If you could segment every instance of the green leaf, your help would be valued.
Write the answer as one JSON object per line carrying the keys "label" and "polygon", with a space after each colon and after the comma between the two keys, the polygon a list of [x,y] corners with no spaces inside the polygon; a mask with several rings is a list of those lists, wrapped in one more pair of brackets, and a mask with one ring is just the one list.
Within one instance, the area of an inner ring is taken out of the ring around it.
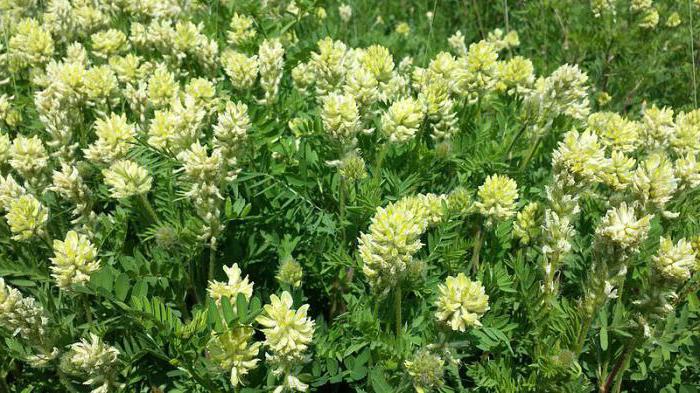
{"label": "green leaf", "polygon": [[601,326],[600,329],[600,343],[602,351],[606,351],[608,347],[608,320],[607,309],[603,308],[600,313],[599,316]]}
{"label": "green leaf", "polygon": [[139,281],[134,285],[132,289],[131,298],[137,298],[146,297],[148,293],[148,283],[142,280],[140,281]]}
{"label": "green leaf", "polygon": [[95,288],[102,288],[108,292],[112,292],[113,284],[114,279],[111,270],[112,269],[108,266],[95,273],[90,277],[90,283],[94,285]]}
{"label": "green leaf", "polygon": [[231,304],[230,300],[227,296],[223,296],[221,299],[221,308],[225,321],[229,324],[234,321],[235,318],[236,320],[236,315]]}
{"label": "green leaf", "polygon": [[125,273],[121,273],[117,278],[115,282],[114,291],[115,295],[118,300],[123,301],[126,299],[130,286],[129,277]]}
{"label": "green leaf", "polygon": [[391,393],[394,391],[387,382],[384,377],[384,370],[380,367],[374,367],[370,373],[370,379],[371,385],[375,393]]}
{"label": "green leaf", "polygon": [[248,314],[248,303],[246,299],[244,294],[240,293],[237,295],[236,302],[236,306],[238,314],[239,319],[242,320],[247,320]]}

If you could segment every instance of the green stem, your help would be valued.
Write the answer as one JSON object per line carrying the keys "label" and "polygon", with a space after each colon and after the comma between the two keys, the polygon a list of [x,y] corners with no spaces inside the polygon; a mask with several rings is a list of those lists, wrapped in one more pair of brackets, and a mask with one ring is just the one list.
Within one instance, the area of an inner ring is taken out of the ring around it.
{"label": "green stem", "polygon": [[88,324],[92,324],[93,320],[92,312],[89,303],[89,299],[87,294],[83,294],[81,297],[81,302],[83,306],[85,314],[86,319],[88,323]]}
{"label": "green stem", "polygon": [[394,296],[394,300],[395,322],[395,331],[397,338],[401,334],[402,318],[401,312],[402,294],[401,287],[399,283],[395,289]]}
{"label": "green stem", "polygon": [[506,151],[505,156],[507,158],[509,158],[512,152],[512,150],[518,140],[524,133],[526,129],[526,125],[523,125],[519,130],[518,132],[511,141]]}
{"label": "green stem", "polygon": [[375,174],[378,178],[381,177],[381,171],[384,159],[386,155],[389,148],[389,143],[385,142],[381,147],[377,155],[375,165]]}
{"label": "green stem", "polygon": [[64,372],[58,369],[58,373],[59,379],[61,383],[66,389],[68,391],[72,393],[79,393],[79,391],[75,388],[70,380]]}
{"label": "green stem", "polygon": [[0,390],[3,392],[7,392],[9,393],[10,391],[9,387],[7,383],[7,373],[2,373],[2,375],[0,375]]}
{"label": "green stem", "polygon": [[53,242],[48,233],[49,232],[44,232],[41,236],[42,239],[46,244],[49,250],[53,250]]}
{"label": "green stem", "polygon": [[482,234],[481,223],[479,223],[476,230],[473,250],[471,262],[471,269],[474,273],[478,271],[480,255],[480,251],[483,243]]}
{"label": "green stem", "polygon": [[153,207],[149,201],[145,194],[139,194],[139,201],[143,208],[145,210],[150,221],[150,224],[154,224],[159,222],[160,221]]}
{"label": "green stem", "polygon": [[216,248],[213,243],[210,243],[209,263],[208,266],[208,279],[213,281],[216,262]]}
{"label": "green stem", "polygon": [[345,205],[346,195],[346,182],[345,178],[341,176],[339,186],[339,197],[338,195],[339,203],[339,216],[341,236],[342,240],[342,244],[345,245],[346,237],[344,222],[345,222],[346,209]]}
{"label": "green stem", "polygon": [[541,136],[538,136],[528,152],[526,157],[522,162],[519,168],[519,171],[523,171],[527,166],[533,157],[541,141]]}
{"label": "green stem", "polygon": [[575,355],[579,356],[583,348],[589,330],[592,324],[593,316],[591,315],[589,316],[587,315],[584,320],[581,330],[578,337],[577,342],[575,349]]}
{"label": "green stem", "polygon": [[628,367],[631,355],[636,346],[638,339],[633,339],[624,348],[623,352],[617,360],[607,377],[604,384],[600,388],[599,393],[609,393],[616,390],[611,390],[613,387],[619,391],[624,373]]}

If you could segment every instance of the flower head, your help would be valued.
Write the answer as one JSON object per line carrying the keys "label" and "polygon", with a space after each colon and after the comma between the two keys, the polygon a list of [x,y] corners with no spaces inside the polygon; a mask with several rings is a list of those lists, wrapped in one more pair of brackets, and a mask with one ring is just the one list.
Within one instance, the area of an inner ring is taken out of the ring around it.
{"label": "flower head", "polygon": [[135,139],[136,134],[134,126],[128,123],[125,115],[112,113],[109,117],[102,119],[98,119],[95,123],[95,132],[98,139],[84,151],[86,158],[94,162],[109,164],[118,159],[125,157]]}
{"label": "flower head", "polygon": [[519,239],[522,244],[530,244],[533,239],[539,234],[540,227],[541,209],[540,204],[536,202],[531,202],[524,207],[521,211],[517,213],[515,222],[513,224],[513,236]]}
{"label": "flower head", "polygon": [[424,113],[422,104],[418,100],[408,97],[397,101],[392,104],[382,117],[382,131],[384,135],[388,137],[389,141],[401,143],[406,142],[414,138],[420,127],[424,118]]}
{"label": "flower head", "polygon": [[110,167],[102,171],[105,183],[110,189],[111,196],[116,199],[128,198],[132,196],[145,194],[150,191],[152,184],[152,178],[145,169],[135,162],[128,160],[121,160],[116,162]]}
{"label": "flower head", "polygon": [[0,278],[0,328],[6,329],[13,335],[18,335],[27,340],[35,340],[40,343],[45,332],[48,322],[45,311],[41,305],[32,297],[25,297],[16,289],[6,284],[3,278]]}
{"label": "flower head", "polygon": [[277,273],[276,278],[279,282],[290,286],[294,288],[297,288],[301,286],[303,275],[303,271],[302,267],[295,259],[291,257],[287,257],[282,261],[280,265]]}
{"label": "flower head", "polygon": [[51,268],[53,277],[56,279],[59,287],[65,289],[74,284],[82,284],[90,281],[90,275],[100,268],[100,262],[97,256],[97,249],[92,245],[87,236],[79,234],[74,231],[69,231],[64,241],[54,239],[53,246],[55,256],[51,258],[52,264]]}
{"label": "flower head", "polygon": [[511,217],[515,214],[515,204],[518,197],[517,185],[515,181],[506,176],[500,175],[490,175],[486,180],[479,188],[477,194],[479,199],[474,205],[488,220],[492,224],[494,220],[499,221],[505,220]]}
{"label": "flower head", "polygon": [[292,309],[293,300],[290,294],[285,291],[281,296],[271,295],[270,304],[265,305],[263,314],[257,317],[256,321],[263,326],[262,330],[265,335],[265,345],[272,353],[268,357],[277,365],[289,364],[297,364],[303,361],[314,332],[314,321],[307,316],[309,305],[303,305],[296,311]]}
{"label": "flower head", "polygon": [[41,140],[36,135],[29,138],[21,135],[15,138],[9,152],[10,156],[9,164],[26,179],[31,181],[42,172],[47,165],[49,156]]}
{"label": "flower head", "polygon": [[231,50],[227,50],[222,53],[220,61],[223,69],[226,74],[230,79],[233,86],[239,90],[249,90],[254,84],[258,75],[258,61],[257,56],[249,57],[242,53]]}
{"label": "flower head", "polygon": [[72,344],[69,351],[65,356],[65,362],[63,366],[69,372],[73,374],[90,377],[85,382],[86,385],[98,386],[91,391],[94,393],[106,393],[113,390],[117,385],[115,382],[118,370],[118,361],[119,351],[114,347],[107,344],[95,334],[90,333],[90,341],[84,338],[79,342]]}
{"label": "flower head", "polygon": [[230,24],[230,29],[227,33],[227,40],[231,45],[238,46],[242,45],[252,40],[256,36],[256,32],[254,28],[254,20],[250,17],[246,15],[240,15],[236,12],[232,18]]}
{"label": "flower head", "polygon": [[413,355],[410,360],[405,360],[404,365],[413,383],[413,385],[417,393],[422,393],[434,391],[434,389],[441,387],[443,384],[445,361],[439,356],[426,349],[422,349]]}
{"label": "flower head", "polygon": [[350,20],[352,16],[352,9],[349,5],[345,4],[341,4],[338,9],[339,11],[339,15],[341,19],[344,23],[348,23]]}
{"label": "flower head", "polygon": [[639,165],[633,175],[632,182],[632,189],[637,196],[639,200],[645,208],[662,209],[670,200],[678,187],[678,180],[675,176],[672,164],[668,158],[663,154],[654,153],[649,156],[643,161]]}
{"label": "flower head", "polygon": [[479,319],[489,308],[488,301],[489,297],[485,294],[485,290],[479,281],[472,281],[461,272],[456,276],[448,276],[445,283],[438,286],[439,292],[439,296],[436,305],[438,309],[436,316],[439,321],[449,326],[452,330],[464,332],[467,327],[476,326],[481,326]]}
{"label": "flower head", "polygon": [[385,208],[379,208],[372,219],[369,232],[361,234],[359,241],[359,251],[363,264],[363,272],[368,279],[371,287],[378,293],[386,292],[400,280],[408,265],[412,262],[413,256],[422,246],[420,236],[424,230],[424,222],[419,219],[416,212],[404,203],[391,204]]}
{"label": "flower head", "polygon": [[209,286],[207,290],[209,294],[219,306],[221,304],[221,300],[223,297],[227,297],[233,302],[235,302],[238,294],[243,294],[246,300],[250,300],[252,296],[254,283],[249,281],[248,276],[242,277],[242,271],[235,262],[231,267],[224,266],[224,270],[228,278],[228,282],[222,282],[214,280],[209,282]]}
{"label": "flower head", "polygon": [[324,128],[331,137],[342,142],[354,144],[356,134],[360,131],[361,127],[358,109],[354,98],[350,95],[331,94],[324,98],[321,116]]}
{"label": "flower head", "polygon": [[223,333],[214,335],[208,343],[207,348],[212,359],[220,368],[230,372],[230,383],[235,387],[243,383],[243,378],[252,370],[256,368],[259,361],[257,357],[262,344],[258,342],[252,342],[254,331],[251,327],[243,326],[228,330]]}
{"label": "flower head", "polygon": [[624,251],[636,251],[641,243],[645,241],[649,230],[652,215],[646,215],[638,219],[633,206],[628,206],[624,201],[619,207],[613,208],[608,211],[595,232],[606,240],[618,246]]}
{"label": "flower head", "polygon": [[388,82],[394,69],[394,58],[391,54],[388,49],[380,45],[372,45],[364,51],[360,59],[362,66],[369,71],[376,80],[380,82]]}
{"label": "flower head", "polygon": [[48,210],[32,194],[25,194],[10,202],[6,218],[7,222],[10,227],[10,230],[13,234],[12,239],[19,241],[27,240],[35,236],[40,236],[44,234],[45,230],[45,225],[48,220]]}
{"label": "flower head", "polygon": [[659,249],[656,255],[652,259],[654,269],[659,275],[663,279],[675,284],[681,284],[691,277],[691,272],[696,266],[696,256],[691,243],[682,238],[674,245],[670,238],[661,237]]}

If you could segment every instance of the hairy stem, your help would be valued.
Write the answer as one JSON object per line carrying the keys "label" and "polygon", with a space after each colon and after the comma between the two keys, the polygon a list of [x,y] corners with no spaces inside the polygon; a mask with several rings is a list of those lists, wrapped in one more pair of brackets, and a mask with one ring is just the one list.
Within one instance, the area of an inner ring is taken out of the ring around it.
{"label": "hairy stem", "polygon": [[395,330],[396,336],[399,336],[401,332],[402,320],[401,310],[402,302],[402,293],[400,284],[395,288],[394,295],[394,300],[395,322]]}
{"label": "hairy stem", "polygon": [[84,309],[86,319],[89,324],[92,324],[93,320],[92,312],[90,306],[90,301],[87,294],[83,294],[81,297],[81,301]]}
{"label": "hairy stem", "polygon": [[509,144],[506,150],[505,156],[506,158],[510,158],[512,151],[513,148],[518,140],[524,133],[526,129],[526,125],[523,125],[519,130],[518,132],[513,138]]}
{"label": "hairy stem", "polygon": [[209,251],[208,276],[208,280],[213,280],[216,264],[216,247],[213,241],[210,244]]}
{"label": "hairy stem", "polygon": [[539,146],[541,141],[541,138],[542,137],[538,136],[532,145],[526,156],[526,157],[522,162],[519,168],[519,171],[523,171],[527,166],[535,154],[536,151]]}
{"label": "hairy stem", "polygon": [[346,182],[345,177],[341,176],[339,184],[339,193],[338,197],[339,203],[339,221],[342,243],[345,246],[346,238],[345,228],[344,224],[346,212],[345,199],[346,201]]}
{"label": "hairy stem", "polygon": [[604,384],[600,388],[599,393],[611,393],[613,385],[617,383],[618,376],[619,374],[620,381],[618,387],[618,389],[621,384],[622,377],[627,368],[629,364],[628,361],[637,344],[637,339],[632,339],[625,347],[622,353],[617,360],[614,365],[611,371],[608,375]]}
{"label": "hairy stem", "polygon": [[482,234],[481,224],[479,223],[476,230],[474,237],[475,237],[472,255],[471,264],[471,269],[473,272],[477,271],[479,266],[480,252],[483,243]]}
{"label": "hairy stem", "polygon": [[150,222],[150,224],[154,224],[159,222],[159,219],[155,211],[155,210],[147,198],[145,194],[139,194],[139,201],[146,213],[149,218]]}

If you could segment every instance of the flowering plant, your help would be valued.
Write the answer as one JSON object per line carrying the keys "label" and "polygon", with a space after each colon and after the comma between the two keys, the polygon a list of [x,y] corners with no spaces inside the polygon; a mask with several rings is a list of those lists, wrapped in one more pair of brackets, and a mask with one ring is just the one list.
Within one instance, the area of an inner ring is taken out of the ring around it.
{"label": "flowering plant", "polygon": [[269,0],[119,0],[0,0],[0,215],[0,392],[405,392],[692,392],[699,383],[700,302],[700,121],[695,77],[699,3],[656,0],[540,0],[524,2],[446,2]]}

